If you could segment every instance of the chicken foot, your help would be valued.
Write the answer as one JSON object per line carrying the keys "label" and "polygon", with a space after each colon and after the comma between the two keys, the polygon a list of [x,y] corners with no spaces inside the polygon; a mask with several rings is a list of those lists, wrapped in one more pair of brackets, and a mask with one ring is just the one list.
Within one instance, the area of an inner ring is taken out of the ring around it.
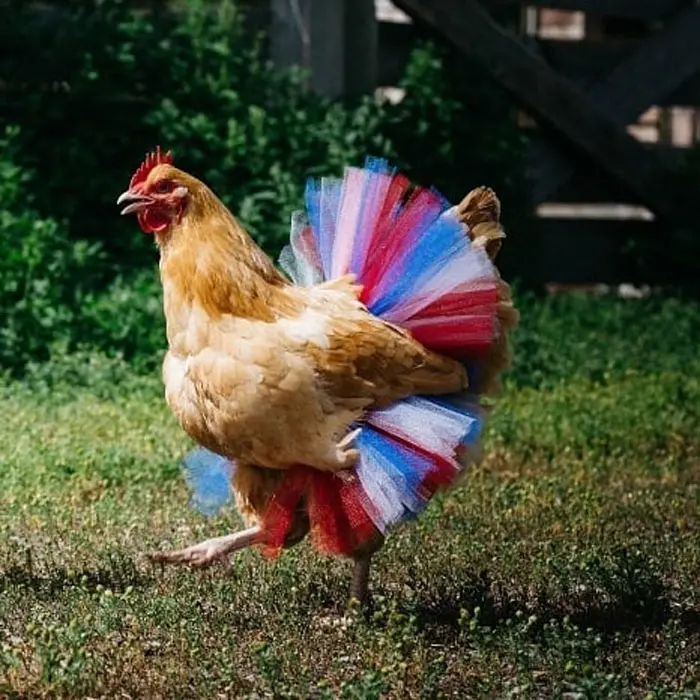
{"label": "chicken foot", "polygon": [[330,446],[326,454],[319,459],[307,460],[309,464],[322,471],[329,471],[337,473],[355,466],[360,456],[359,450],[353,447],[354,442],[363,429],[359,428],[349,433],[337,443]]}
{"label": "chicken foot", "polygon": [[226,557],[236,551],[244,549],[254,544],[258,541],[261,531],[260,526],[255,526],[245,530],[214,538],[205,541],[181,550],[166,552],[156,552],[149,555],[149,559],[153,562],[169,564],[184,564],[196,567],[206,567],[217,561],[225,561]]}

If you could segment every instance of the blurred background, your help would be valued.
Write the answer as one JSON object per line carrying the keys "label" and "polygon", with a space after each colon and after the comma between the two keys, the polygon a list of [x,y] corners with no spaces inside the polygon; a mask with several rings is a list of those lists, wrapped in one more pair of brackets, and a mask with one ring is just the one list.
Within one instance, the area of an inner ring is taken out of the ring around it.
{"label": "blurred background", "polygon": [[[523,299],[575,290],[598,296],[640,298],[692,294],[698,274],[698,227],[693,205],[700,186],[698,149],[700,89],[699,10],[691,0],[550,0],[522,4],[514,0],[221,0],[73,0],[61,3],[0,0],[0,367],[21,374],[28,363],[86,348],[123,356],[138,368],[149,370],[158,364],[163,336],[153,242],[119,217],[114,202],[145,152],[157,144],[174,149],[179,164],[207,181],[273,256],[287,238],[290,212],[299,206],[306,176],[339,173],[346,164],[361,164],[366,154],[387,156],[419,183],[435,185],[455,202],[475,185],[488,184],[499,193],[509,239],[499,262]],[[592,314],[604,313],[600,304],[590,304]]]}

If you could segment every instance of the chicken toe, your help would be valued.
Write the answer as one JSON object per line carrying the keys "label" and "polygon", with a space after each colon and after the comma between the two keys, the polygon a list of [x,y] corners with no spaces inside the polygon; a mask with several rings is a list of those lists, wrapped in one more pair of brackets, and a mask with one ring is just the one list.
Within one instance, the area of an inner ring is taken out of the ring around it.
{"label": "chicken toe", "polygon": [[308,463],[315,468],[323,471],[340,472],[344,470],[350,469],[356,465],[360,455],[359,451],[351,446],[361,431],[360,428],[349,433],[338,442],[324,449],[324,455]]}

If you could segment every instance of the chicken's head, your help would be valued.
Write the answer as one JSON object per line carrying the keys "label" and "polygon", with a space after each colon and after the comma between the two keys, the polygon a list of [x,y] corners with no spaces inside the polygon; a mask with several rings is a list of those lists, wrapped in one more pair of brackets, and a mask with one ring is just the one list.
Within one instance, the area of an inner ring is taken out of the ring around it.
{"label": "chicken's head", "polygon": [[188,199],[189,190],[184,181],[186,175],[172,166],[173,158],[171,152],[163,153],[159,147],[148,155],[132,177],[128,189],[117,200],[118,205],[127,204],[121,213],[126,214],[136,213],[140,226],[145,233],[162,234],[174,223],[178,222],[182,216]]}

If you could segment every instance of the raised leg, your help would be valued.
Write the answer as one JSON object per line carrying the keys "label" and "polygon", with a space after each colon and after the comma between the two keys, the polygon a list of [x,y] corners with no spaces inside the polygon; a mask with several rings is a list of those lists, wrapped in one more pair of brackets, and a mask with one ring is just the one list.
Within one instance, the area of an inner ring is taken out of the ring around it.
{"label": "raised leg", "polygon": [[172,564],[184,564],[196,567],[206,567],[217,561],[224,561],[226,557],[234,552],[249,547],[257,542],[261,531],[260,526],[255,526],[248,529],[220,537],[214,538],[181,550],[166,552],[156,552],[149,555],[149,559],[153,562]]}

